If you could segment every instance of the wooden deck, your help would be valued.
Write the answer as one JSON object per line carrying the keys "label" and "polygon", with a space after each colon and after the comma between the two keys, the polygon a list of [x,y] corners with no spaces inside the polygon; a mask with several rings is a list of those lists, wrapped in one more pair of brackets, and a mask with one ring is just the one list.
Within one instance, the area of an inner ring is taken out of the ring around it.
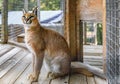
{"label": "wooden deck", "polygon": [[101,69],[103,69],[103,47],[100,45],[84,45],[83,50],[84,48],[83,52],[84,50],[84,63],[86,63]]}
{"label": "wooden deck", "polygon": [[[26,50],[22,48],[11,45],[4,45],[0,44],[0,84],[29,84],[29,83],[27,79],[28,74],[31,72],[32,72],[31,61],[31,54]],[[39,82],[34,84],[107,84],[106,80],[100,78],[96,76],[92,77],[87,77],[83,75],[79,74],[73,74],[65,77],[52,80],[48,79],[46,79],[46,75],[47,73],[44,68],[44,65],[42,68],[42,71],[39,78]],[[85,59],[86,63],[88,62],[87,60],[91,58],[87,57]],[[94,60],[93,62],[95,62]],[[95,59],[96,61],[96,58]]]}

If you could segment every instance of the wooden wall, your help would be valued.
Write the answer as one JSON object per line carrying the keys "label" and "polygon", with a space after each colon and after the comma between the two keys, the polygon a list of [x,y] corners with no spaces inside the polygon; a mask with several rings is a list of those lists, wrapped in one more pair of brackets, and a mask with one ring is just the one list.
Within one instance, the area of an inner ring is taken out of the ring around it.
{"label": "wooden wall", "polygon": [[103,5],[101,4],[103,4],[103,0],[80,0],[79,6],[80,10],[80,19],[83,20],[88,20],[101,21],[102,23],[102,14],[103,10],[102,9]]}
{"label": "wooden wall", "polygon": [[96,22],[96,21],[98,22],[102,22],[102,6],[103,8],[102,4],[102,0],[65,0],[65,22],[64,20],[65,24],[64,22],[65,28],[64,26],[65,33],[64,31],[65,38],[66,38],[70,48],[71,54],[72,59],[76,60],[83,61],[83,29],[82,20],[88,20]]}

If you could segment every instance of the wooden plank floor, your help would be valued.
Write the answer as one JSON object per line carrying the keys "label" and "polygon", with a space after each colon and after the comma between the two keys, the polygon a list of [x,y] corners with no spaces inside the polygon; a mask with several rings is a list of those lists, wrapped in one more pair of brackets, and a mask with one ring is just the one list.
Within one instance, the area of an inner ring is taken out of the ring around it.
{"label": "wooden plank floor", "polygon": [[[31,62],[32,58],[30,53],[26,50],[22,48],[10,45],[4,45],[0,44],[0,84],[29,84],[28,79],[27,81],[27,77],[32,71],[32,66]],[[85,75],[77,74],[68,75],[68,76],[52,80],[48,79],[46,79],[47,72],[44,68],[44,67],[43,65],[42,70],[39,78],[39,82],[37,83],[33,83],[36,84],[106,84],[108,83],[104,80],[96,76],[92,77],[86,77]],[[86,63],[88,59],[89,59],[91,58],[86,58]],[[94,59],[96,59],[95,57]]]}
{"label": "wooden plank floor", "polygon": [[84,56],[103,56],[103,46],[101,45],[85,45],[83,46]]}
{"label": "wooden plank floor", "polygon": [[103,49],[102,45],[84,45],[83,48],[84,54],[83,52],[84,56],[84,63],[89,64],[98,68],[103,69]]}

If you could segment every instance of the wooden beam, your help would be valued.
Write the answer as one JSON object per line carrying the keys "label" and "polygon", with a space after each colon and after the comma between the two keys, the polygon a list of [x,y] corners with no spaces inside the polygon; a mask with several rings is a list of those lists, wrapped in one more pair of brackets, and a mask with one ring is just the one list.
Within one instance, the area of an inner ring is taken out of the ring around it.
{"label": "wooden beam", "polygon": [[78,0],[66,0],[66,4],[65,15],[65,38],[66,38],[70,48],[71,56],[72,60],[77,60],[77,51],[76,48],[77,44],[76,40],[77,42],[76,35],[76,1]]}
{"label": "wooden beam", "polygon": [[80,19],[79,22],[79,24],[77,28],[78,32],[77,30],[77,49],[78,61],[84,62],[83,61],[83,23]]}
{"label": "wooden beam", "polygon": [[65,5],[65,15],[64,28],[65,32],[64,33],[66,39],[69,45],[71,54],[72,61],[79,61],[83,62],[83,26],[80,22],[80,6],[79,8],[80,4],[80,0],[66,0]]}
{"label": "wooden beam", "polygon": [[102,21],[103,29],[103,55],[104,57],[103,56],[104,62],[103,66],[104,70],[104,73],[106,73],[106,0],[103,0],[103,17]]}
{"label": "wooden beam", "polygon": [[3,0],[2,13],[2,38],[1,36],[2,43],[7,43],[8,41],[8,0]]}
{"label": "wooden beam", "polygon": [[77,60],[83,62],[83,23],[80,19],[80,4],[81,0],[76,0],[76,35],[77,35],[76,39],[77,47],[76,46],[77,50]]}

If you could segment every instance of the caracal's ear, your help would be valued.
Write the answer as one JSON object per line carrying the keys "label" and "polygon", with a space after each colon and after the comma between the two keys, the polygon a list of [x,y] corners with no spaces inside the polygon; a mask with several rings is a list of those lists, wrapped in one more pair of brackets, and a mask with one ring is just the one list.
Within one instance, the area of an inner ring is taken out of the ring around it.
{"label": "caracal's ear", "polygon": [[33,8],[32,14],[33,12],[37,17],[37,11],[38,7],[37,7]]}
{"label": "caracal's ear", "polygon": [[27,12],[24,8],[23,10],[23,14],[27,13]]}

